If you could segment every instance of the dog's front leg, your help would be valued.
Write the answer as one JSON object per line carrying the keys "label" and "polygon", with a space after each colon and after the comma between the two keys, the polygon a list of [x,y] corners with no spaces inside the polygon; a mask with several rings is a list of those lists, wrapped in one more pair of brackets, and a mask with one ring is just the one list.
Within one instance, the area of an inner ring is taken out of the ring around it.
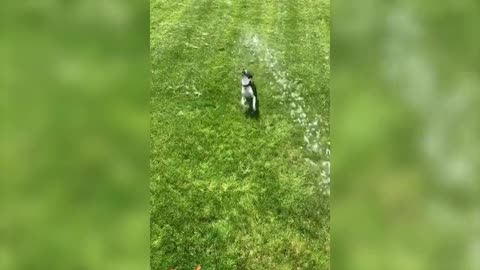
{"label": "dog's front leg", "polygon": [[256,111],[256,98],[253,94],[252,106],[254,111]]}

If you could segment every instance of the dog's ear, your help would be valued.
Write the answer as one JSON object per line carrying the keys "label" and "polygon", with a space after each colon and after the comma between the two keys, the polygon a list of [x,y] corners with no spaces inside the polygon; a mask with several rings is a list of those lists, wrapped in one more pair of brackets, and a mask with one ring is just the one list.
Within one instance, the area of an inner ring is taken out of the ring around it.
{"label": "dog's ear", "polygon": [[242,75],[243,75],[250,79],[254,78],[253,77],[253,74],[252,74],[246,70],[244,69],[243,68]]}

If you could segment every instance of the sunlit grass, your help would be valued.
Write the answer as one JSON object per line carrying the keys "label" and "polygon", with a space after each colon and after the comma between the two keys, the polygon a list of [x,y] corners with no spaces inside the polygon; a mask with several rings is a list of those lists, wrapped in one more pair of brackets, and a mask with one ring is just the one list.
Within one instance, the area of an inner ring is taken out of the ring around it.
{"label": "sunlit grass", "polygon": [[[151,1],[151,54],[152,76],[151,111],[151,269],[193,269],[198,264],[207,269],[329,269],[329,199],[320,183],[321,175],[320,167],[306,161],[306,157],[315,161],[327,159],[320,153],[309,153],[304,147],[304,129],[292,119],[288,105],[283,103],[274,75],[263,60],[245,46],[244,37],[252,33],[258,35],[264,43],[275,51],[279,63],[277,69],[289,74],[288,79],[303,84],[300,93],[306,101],[305,110],[310,118],[320,117],[327,123],[329,118],[329,68],[328,63],[329,37],[329,3],[317,1],[234,1],[205,0],[201,1]],[[240,107],[240,72],[243,67],[252,70],[259,92],[261,117],[258,121],[244,117]],[[328,124],[322,130],[324,140],[329,140]]]}

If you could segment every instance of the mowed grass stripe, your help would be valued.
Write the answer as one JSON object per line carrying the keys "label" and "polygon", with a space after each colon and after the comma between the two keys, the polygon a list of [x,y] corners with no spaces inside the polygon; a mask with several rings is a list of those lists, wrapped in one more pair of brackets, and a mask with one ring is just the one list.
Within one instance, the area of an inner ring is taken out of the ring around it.
{"label": "mowed grass stripe", "polygon": [[[179,82],[179,79],[186,74],[180,73],[186,69],[181,68],[181,65],[187,64],[193,60],[192,56],[198,53],[192,47],[188,47],[192,34],[200,29],[205,25],[211,24],[214,19],[216,14],[211,14],[216,10],[212,8],[213,1],[207,0],[195,0],[191,4],[181,16],[181,20],[176,23],[175,31],[164,37],[151,49],[152,59],[153,82]],[[161,85],[152,89],[159,91],[169,91],[169,88],[161,87],[166,85]],[[163,13],[158,12],[156,16],[162,16]],[[177,74],[177,78],[172,76]],[[175,95],[175,92],[170,93]]]}
{"label": "mowed grass stripe", "polygon": [[[208,18],[212,20],[216,17],[208,15],[215,10],[204,4],[212,1],[195,1],[187,8],[182,17],[182,21],[178,22],[178,26],[171,36],[174,42],[168,43],[161,40],[156,47],[152,47],[151,52],[152,80],[152,99],[151,103],[152,127],[158,126],[164,128],[151,128],[151,134],[152,138],[156,138],[159,145],[151,144],[154,149],[167,147],[171,148],[176,145],[167,143],[175,133],[171,130],[176,127],[177,119],[174,113],[179,104],[186,104],[188,100],[184,94],[186,92],[185,85],[189,81],[188,73],[191,73],[192,62],[203,52],[186,46],[185,43],[190,40],[191,33],[205,25],[210,25],[214,23],[204,18]],[[190,136],[189,129],[184,126],[180,126],[187,132],[182,136]],[[155,13],[157,16],[163,16],[162,9]]]}
{"label": "mowed grass stripe", "polygon": [[[305,47],[302,59],[312,69],[312,74],[306,79],[312,90],[308,95],[307,104],[307,108],[315,108],[317,112],[321,114],[323,118],[329,120],[330,96],[330,74],[329,55],[330,49],[329,45],[330,41],[330,31],[329,27],[330,21],[330,7],[327,1],[308,0],[311,6],[309,9],[305,8],[300,9],[299,17],[304,19],[300,25],[302,27],[301,32],[304,33],[302,43]],[[307,20],[304,18],[311,18],[313,19]]]}
{"label": "mowed grass stripe", "polygon": [[[186,13],[188,9],[192,7],[193,0],[171,1],[169,0],[152,0],[150,8],[150,30],[151,48],[156,49],[161,46],[166,44],[170,36],[171,38],[171,33],[177,31],[175,30],[182,25],[178,24],[183,20]],[[170,40],[173,42],[176,40]]]}
{"label": "mowed grass stripe", "polygon": [[[164,51],[165,55],[159,61],[164,64],[164,72],[158,72],[158,76],[154,77],[152,81],[159,81],[159,84],[153,87],[152,118],[154,125],[161,127],[166,127],[166,132],[161,131],[155,135],[161,136],[168,134],[161,142],[163,147],[168,146],[170,153],[176,153],[177,145],[167,142],[173,139],[195,138],[199,135],[192,127],[202,121],[207,121],[216,118],[211,114],[215,112],[214,107],[222,102],[213,100],[215,96],[212,92],[212,85],[208,85],[211,80],[211,74],[208,73],[209,69],[205,67],[205,62],[216,49],[212,47],[221,40],[222,36],[213,34],[208,36],[209,46],[202,46],[194,41],[194,38],[202,35],[204,26],[213,26],[221,24],[221,16],[226,11],[223,9],[216,9],[209,5],[197,9],[198,14],[194,19],[188,20],[190,24],[195,25],[195,31],[189,31],[188,38],[184,30],[177,33],[179,43],[176,47]],[[182,116],[176,114],[180,112],[193,112],[197,113],[199,117],[195,123],[191,121],[182,121]],[[186,92],[194,90],[188,87],[195,85],[196,89],[203,92],[202,97],[193,97],[193,93],[186,95]],[[199,45],[197,49],[187,47],[184,42],[190,41],[194,46]],[[177,51],[182,51],[183,58],[179,59],[175,58]],[[200,19],[204,16],[213,20],[211,21]],[[170,62],[172,66],[165,65],[166,60]],[[201,115],[198,108],[203,108]],[[212,14],[206,13],[206,10],[212,12]],[[201,25],[198,21],[202,21]]]}
{"label": "mowed grass stripe", "polygon": [[[189,110],[194,110],[197,108],[209,108],[201,114],[201,118],[215,118],[213,114],[217,112],[215,107],[222,104],[222,100],[216,100],[221,94],[217,84],[215,84],[215,75],[223,76],[227,72],[223,67],[215,72],[207,66],[211,63],[212,55],[218,52],[219,44],[223,39],[216,29],[205,29],[209,26],[222,25],[223,21],[221,15],[229,11],[224,9],[216,9],[211,7],[204,7],[214,14],[206,14],[203,10],[199,10],[200,17],[205,16],[212,21],[203,20],[202,25],[191,18],[190,23],[195,26],[195,31],[190,31],[189,37],[186,37],[186,33],[183,31],[177,33],[179,44],[173,48],[164,50],[164,56],[158,60],[158,64],[163,66],[163,70],[157,71],[157,75],[152,79],[160,84],[154,87],[154,97],[161,101],[153,104],[153,108],[159,111],[169,112],[171,113],[166,115],[168,119],[175,121],[169,124],[175,124],[179,117],[171,112],[180,112],[182,110],[177,105],[184,105],[184,109]],[[205,32],[209,32],[205,42],[200,42],[195,38],[202,37]],[[193,91],[197,91],[202,94],[201,98],[193,98]],[[176,58],[178,51],[182,51],[182,58]],[[188,47],[185,43],[199,47],[197,48]],[[167,102],[172,99],[176,102]],[[165,116],[159,119],[165,120]],[[191,94],[186,95],[187,91]],[[208,41],[208,45],[204,44]]]}
{"label": "mowed grass stripe", "polygon": [[[190,155],[193,166],[201,166],[202,159],[209,156],[211,141],[203,143],[201,139],[209,136],[210,132],[203,129],[205,120],[214,119],[209,116],[212,108],[204,105],[212,102],[213,95],[203,94],[201,99],[185,99],[178,103],[170,102],[170,104],[187,105],[182,108],[171,108],[165,109],[166,102],[159,102],[153,105],[165,112],[164,118],[177,118],[172,112],[177,112],[182,109],[193,110],[197,107],[202,108],[205,113],[200,114],[195,121],[184,119],[172,119],[167,127],[174,130],[170,130],[170,148],[162,154],[168,154],[169,158],[162,171],[157,172],[162,175],[158,194],[154,194],[164,199],[170,197],[169,204],[154,209],[152,215],[153,225],[152,238],[157,238],[166,232],[171,238],[162,240],[162,247],[177,246],[181,248],[171,251],[159,249],[166,255],[162,256],[162,252],[156,256],[152,256],[152,265],[159,269],[165,269],[169,265],[194,265],[196,260],[200,260],[208,265],[209,261],[214,265],[217,260],[212,252],[201,252],[203,248],[216,243],[219,252],[225,249],[217,241],[209,242],[216,239],[215,234],[194,243],[189,240],[196,234],[207,234],[211,231],[205,226],[198,226],[201,221],[209,218],[203,211],[210,211],[208,206],[201,205],[207,203],[215,207],[215,202],[220,200],[214,197],[209,200],[200,200],[208,190],[202,191],[202,187],[195,186],[203,171],[201,167],[193,171],[191,167],[181,168]],[[204,68],[205,60],[216,49],[209,46],[203,46],[196,49],[185,49],[181,43],[174,50],[182,49],[185,57],[176,62],[176,69],[169,71],[175,73],[174,79],[165,80],[164,84],[173,83],[190,83],[183,79],[187,76],[196,79],[197,89],[212,91],[211,85],[205,85],[204,79],[210,79],[209,69]],[[196,32],[190,32],[190,36],[180,41],[189,41],[195,46],[199,45],[192,41],[208,25],[213,26],[222,24],[220,20],[225,10],[212,8],[214,3],[212,2],[208,9],[213,14],[207,14],[198,8],[199,16],[205,16],[213,21],[203,20],[203,26],[195,22]],[[215,32],[209,36],[209,42],[213,46],[223,37]],[[199,207],[185,208],[181,203],[187,201]],[[183,243],[176,238],[177,234],[184,235],[187,243]],[[175,231],[169,234],[170,224],[181,224],[174,227]],[[189,171],[186,175],[177,172],[183,169]],[[170,219],[166,222],[163,217],[168,215]],[[156,125],[161,128],[165,121]],[[175,208],[176,214],[168,211]],[[183,92],[184,88],[174,89]],[[173,93],[169,96],[180,96]],[[201,256],[209,257],[202,260]],[[177,121],[184,120],[183,124]],[[157,223],[163,223],[156,227]],[[165,139],[164,144],[169,142]],[[179,36],[185,34],[180,32]]]}

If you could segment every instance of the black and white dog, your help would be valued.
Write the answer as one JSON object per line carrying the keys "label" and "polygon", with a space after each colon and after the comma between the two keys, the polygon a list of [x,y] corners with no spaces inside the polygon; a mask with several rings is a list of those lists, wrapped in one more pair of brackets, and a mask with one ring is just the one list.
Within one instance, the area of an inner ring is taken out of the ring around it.
{"label": "black and white dog", "polygon": [[244,69],[242,72],[242,77],[241,81],[242,85],[241,96],[242,94],[241,101],[242,106],[246,109],[246,115],[248,116],[259,117],[259,103],[257,94],[257,90],[253,80],[253,75]]}

